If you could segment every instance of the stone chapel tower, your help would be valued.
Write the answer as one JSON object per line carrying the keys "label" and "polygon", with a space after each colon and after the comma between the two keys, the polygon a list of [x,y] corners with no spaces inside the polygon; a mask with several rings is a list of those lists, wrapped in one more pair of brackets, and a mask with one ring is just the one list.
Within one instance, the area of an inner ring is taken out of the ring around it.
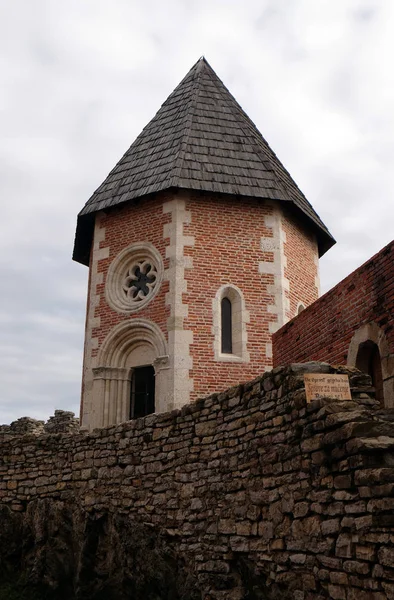
{"label": "stone chapel tower", "polygon": [[196,63],[89,200],[78,217],[73,259],[89,267],[89,276],[81,409],[82,424],[90,428],[104,426],[148,414],[178,408],[195,399],[257,376],[272,365],[271,334],[319,296],[318,258],[336,242],[267,143],[203,57]]}

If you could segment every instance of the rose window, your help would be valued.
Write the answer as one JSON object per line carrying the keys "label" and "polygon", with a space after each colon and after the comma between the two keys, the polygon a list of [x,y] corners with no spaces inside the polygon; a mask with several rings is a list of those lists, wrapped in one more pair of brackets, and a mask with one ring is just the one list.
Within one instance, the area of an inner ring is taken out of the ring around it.
{"label": "rose window", "polygon": [[150,303],[159,291],[163,277],[164,271],[162,257],[159,251],[151,244],[147,242],[140,242],[131,245],[120,252],[111,263],[107,275],[105,289],[106,299],[109,305],[119,313],[128,314],[138,311]]}
{"label": "rose window", "polygon": [[122,288],[127,298],[133,301],[139,302],[149,295],[155,286],[157,281],[157,271],[153,265],[146,261],[142,261],[130,267],[124,280]]}

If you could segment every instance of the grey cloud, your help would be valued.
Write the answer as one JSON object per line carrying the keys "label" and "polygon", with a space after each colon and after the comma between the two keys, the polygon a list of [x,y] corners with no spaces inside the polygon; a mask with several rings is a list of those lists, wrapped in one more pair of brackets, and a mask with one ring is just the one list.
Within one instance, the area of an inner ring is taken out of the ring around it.
{"label": "grey cloud", "polygon": [[360,22],[363,24],[369,21],[375,17],[377,13],[377,7],[371,4],[370,5],[366,5],[358,8],[353,11],[352,15],[356,22]]}
{"label": "grey cloud", "polygon": [[86,297],[87,269],[71,261],[76,214],[189,68],[203,53],[260,129],[339,242],[321,261],[323,290],[328,288],[379,249],[392,235],[393,220],[391,166],[394,158],[392,110],[394,87],[391,65],[393,9],[392,2],[365,2],[361,0],[317,4],[315,0],[246,2],[214,0],[131,3],[127,0],[89,0],[83,1],[16,0],[0,4],[0,35],[2,79],[0,125],[0,178],[2,210],[0,241],[0,345],[2,392],[0,423],[27,414],[46,418],[56,407],[78,410]]}

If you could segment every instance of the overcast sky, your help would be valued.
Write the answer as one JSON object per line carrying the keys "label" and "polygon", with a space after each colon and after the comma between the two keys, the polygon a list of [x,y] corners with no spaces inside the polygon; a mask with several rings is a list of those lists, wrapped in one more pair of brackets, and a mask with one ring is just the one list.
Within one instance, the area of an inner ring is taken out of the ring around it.
{"label": "overcast sky", "polygon": [[393,236],[394,84],[394,4],[393,0],[83,0],[0,0],[1,85],[0,90],[0,177],[2,217],[0,224],[0,375],[1,381],[0,424],[25,415],[46,419],[57,407],[78,412],[79,402],[88,268],[72,262],[71,256],[77,213],[176,85],[203,54],[258,127],[338,241],[321,261],[322,292],[327,290],[391,240]]}

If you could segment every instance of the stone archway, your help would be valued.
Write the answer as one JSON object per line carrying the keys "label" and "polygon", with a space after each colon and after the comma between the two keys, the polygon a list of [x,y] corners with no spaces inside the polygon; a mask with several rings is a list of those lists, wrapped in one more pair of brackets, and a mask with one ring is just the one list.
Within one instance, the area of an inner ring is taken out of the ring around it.
{"label": "stone archway", "polygon": [[148,365],[152,365],[155,371],[156,389],[156,412],[162,412],[166,409],[168,402],[168,363],[167,344],[163,333],[157,325],[147,319],[131,319],[123,322],[114,327],[102,344],[96,362],[97,366],[93,370],[93,393],[94,403],[93,419],[94,427],[102,427],[129,420],[130,384],[133,368]]}
{"label": "stone archway", "polygon": [[384,331],[373,321],[358,328],[353,335],[349,347],[347,361],[347,365],[359,368],[371,375],[376,389],[377,397],[385,407],[394,407],[394,354],[390,354],[390,348]]}

